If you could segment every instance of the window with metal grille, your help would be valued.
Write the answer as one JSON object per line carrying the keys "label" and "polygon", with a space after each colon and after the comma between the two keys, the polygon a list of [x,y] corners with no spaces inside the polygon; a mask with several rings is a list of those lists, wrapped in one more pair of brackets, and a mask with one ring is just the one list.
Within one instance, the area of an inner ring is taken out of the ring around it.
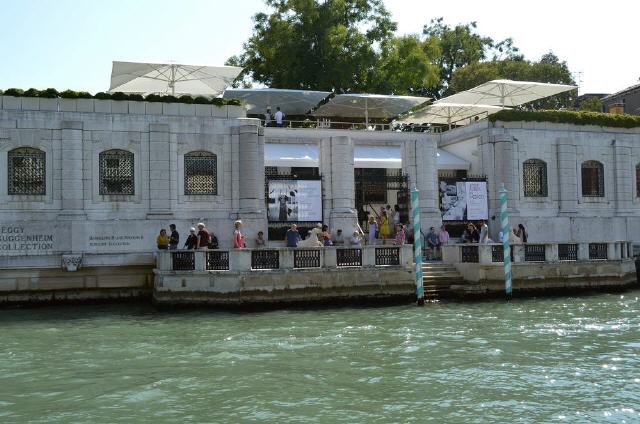
{"label": "window with metal grille", "polygon": [[586,161],[582,163],[581,170],[582,192],[582,196],[589,197],[604,197],[604,169],[603,164],[597,161]]}
{"label": "window with metal grille", "polygon": [[46,158],[44,152],[34,148],[24,147],[14,149],[8,152],[8,194],[13,195],[42,195],[46,194]]}
{"label": "window with metal grille", "polygon": [[185,195],[217,195],[217,156],[212,153],[204,151],[198,151],[185,154],[184,159],[184,189]]}
{"label": "window with metal grille", "polygon": [[547,180],[547,163],[538,159],[531,159],[524,161],[523,166],[524,197],[548,197]]}
{"label": "window with metal grille", "polygon": [[101,152],[99,155],[99,173],[100,177],[99,184],[99,191],[100,195],[135,195],[134,184],[134,154],[130,152],[118,149]]}
{"label": "window with metal grille", "polygon": [[636,167],[636,196],[639,197],[640,197],[640,164],[637,164]]}
{"label": "window with metal grille", "polygon": [[8,195],[46,195],[46,156],[44,151],[30,147],[23,147],[14,149],[8,152]]}

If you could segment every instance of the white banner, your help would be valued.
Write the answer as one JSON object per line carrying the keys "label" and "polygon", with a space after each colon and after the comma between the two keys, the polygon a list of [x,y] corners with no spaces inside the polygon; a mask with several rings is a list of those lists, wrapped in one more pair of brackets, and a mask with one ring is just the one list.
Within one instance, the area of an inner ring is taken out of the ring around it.
{"label": "white banner", "polygon": [[467,214],[467,220],[488,220],[488,212],[487,193],[486,182],[475,181],[477,182],[466,182],[466,192]]}
{"label": "white banner", "polygon": [[268,184],[269,191],[268,198],[268,221],[273,222],[277,222],[288,221],[292,222],[301,221],[322,221],[322,203],[321,180],[270,180]]}

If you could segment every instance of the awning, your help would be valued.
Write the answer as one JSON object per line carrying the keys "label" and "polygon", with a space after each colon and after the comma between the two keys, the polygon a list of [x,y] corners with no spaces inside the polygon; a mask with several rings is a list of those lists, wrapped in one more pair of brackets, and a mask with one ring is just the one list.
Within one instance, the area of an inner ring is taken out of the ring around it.
{"label": "awning", "polygon": [[278,167],[319,167],[319,150],[317,145],[313,144],[288,144],[265,143],[265,152],[264,165]]}
{"label": "awning", "polygon": [[276,107],[280,107],[283,112],[287,115],[304,115],[330,94],[330,92],[303,90],[277,89],[268,88],[253,88],[249,89],[226,89],[222,98],[239,99],[244,103],[248,114],[260,115],[263,114],[270,108],[272,113],[275,113]]}
{"label": "awning", "polygon": [[403,96],[368,94],[339,94],[332,98],[325,104],[319,107],[312,115],[317,117],[354,118],[362,118],[367,121],[372,118],[381,118],[385,119],[392,118],[411,109],[416,106],[426,102],[431,99],[425,97]]}
{"label": "awning", "polygon": [[[265,143],[264,166],[289,167],[319,167],[319,147],[314,144],[289,144]],[[400,147],[384,146],[354,146],[354,168],[374,168],[397,169],[402,168],[402,156]],[[469,162],[449,152],[437,149],[437,168],[451,170],[468,170],[470,166]]]}
{"label": "awning", "polygon": [[479,105],[444,103],[436,103],[417,110],[396,122],[405,123],[424,124],[424,123],[456,125],[466,125],[473,122],[474,118],[479,119],[485,118],[489,115],[504,109],[503,107],[490,105]]}

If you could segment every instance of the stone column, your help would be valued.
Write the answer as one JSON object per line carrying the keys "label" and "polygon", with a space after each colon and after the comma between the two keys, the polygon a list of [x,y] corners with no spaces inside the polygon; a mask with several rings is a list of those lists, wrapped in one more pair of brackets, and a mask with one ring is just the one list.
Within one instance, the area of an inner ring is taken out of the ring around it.
{"label": "stone column", "polygon": [[614,158],[613,156],[614,172],[615,204],[616,210],[616,215],[631,215],[633,208],[633,191],[632,180],[635,176],[633,173],[633,165],[631,159],[631,148],[625,145],[620,141],[614,139],[613,144]]}
{"label": "stone column", "polygon": [[75,219],[84,217],[83,163],[83,122],[79,121],[62,121],[62,128],[61,153],[61,200],[62,210],[59,217],[62,219]]}
{"label": "stone column", "polygon": [[170,147],[169,124],[150,124],[149,143],[149,211],[147,217],[152,218],[163,219],[174,216],[171,210],[170,165]]}
{"label": "stone column", "polygon": [[575,144],[570,140],[558,140],[557,144],[558,184],[558,202],[560,215],[569,216],[575,215],[577,212],[578,188],[577,183],[577,156]]}
{"label": "stone column", "polygon": [[419,197],[421,214],[421,227],[428,230],[431,225],[438,229],[442,222],[439,202],[437,160],[437,145],[435,140],[426,137],[416,140],[416,185],[419,191]]}
{"label": "stone column", "polygon": [[518,165],[518,160],[515,154],[516,148],[513,136],[506,134],[499,134],[494,136],[492,142],[494,146],[494,157],[495,181],[492,185],[494,199],[499,199],[500,195],[499,192],[503,183],[508,192],[508,207],[509,214],[519,214],[518,208],[520,195],[519,190],[519,179],[517,175]]}
{"label": "stone column", "polygon": [[338,136],[322,140],[321,147],[321,167],[325,196],[324,200],[325,206],[329,203],[329,225],[332,230],[343,229],[343,234],[349,234],[356,228],[357,220],[357,214],[355,208],[354,150],[352,140],[346,136]]}
{"label": "stone column", "polygon": [[239,179],[239,213],[242,215],[251,214],[255,214],[263,209],[260,200],[264,198],[264,154],[260,155],[260,152],[264,152],[264,137],[259,137],[258,130],[258,125],[241,125],[239,129],[238,163]]}

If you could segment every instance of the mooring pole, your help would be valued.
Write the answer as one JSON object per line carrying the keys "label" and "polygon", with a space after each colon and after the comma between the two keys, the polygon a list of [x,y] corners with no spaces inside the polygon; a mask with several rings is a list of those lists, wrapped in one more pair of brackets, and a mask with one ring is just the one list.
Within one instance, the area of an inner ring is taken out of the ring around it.
{"label": "mooring pole", "polygon": [[501,212],[501,220],[503,239],[503,258],[504,274],[505,292],[507,299],[510,299],[512,295],[512,281],[511,266],[510,243],[510,232],[507,208],[507,191],[503,183],[500,190]]}
{"label": "mooring pole", "polygon": [[422,270],[422,243],[420,219],[419,191],[415,185],[414,185],[411,191],[411,200],[413,224],[414,236],[414,252],[415,272],[415,276],[417,303],[420,305],[424,304],[424,294]]}

